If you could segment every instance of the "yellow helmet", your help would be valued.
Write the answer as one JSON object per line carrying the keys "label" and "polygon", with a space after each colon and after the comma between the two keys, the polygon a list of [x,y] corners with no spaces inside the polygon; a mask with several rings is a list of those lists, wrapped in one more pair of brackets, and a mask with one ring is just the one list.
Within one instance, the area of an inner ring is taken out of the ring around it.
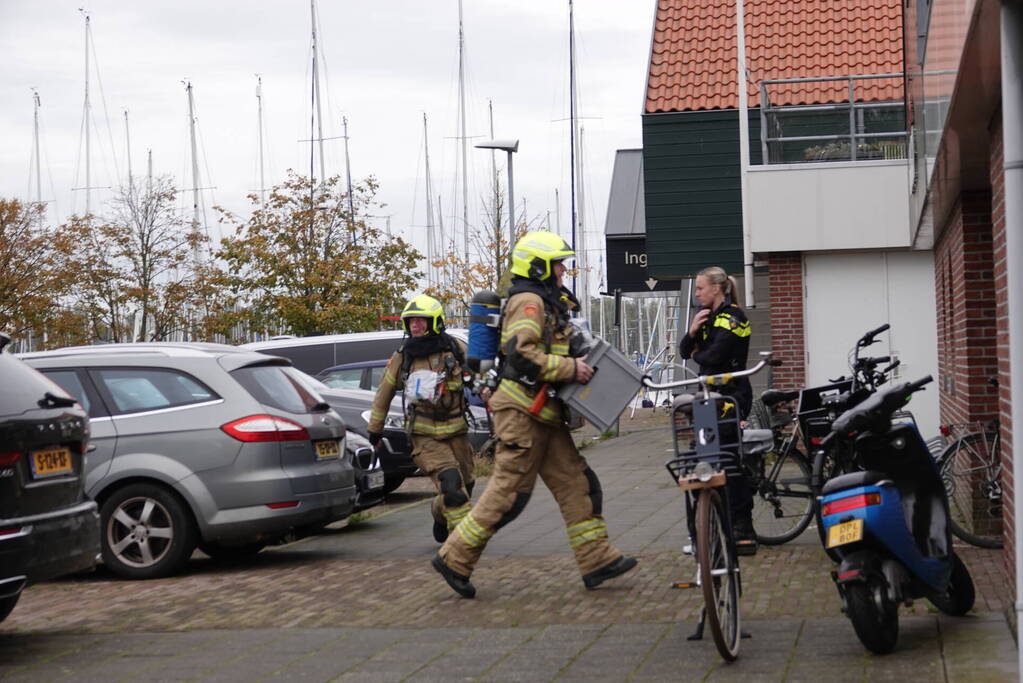
{"label": "yellow helmet", "polygon": [[572,248],[559,236],[553,233],[545,231],[536,231],[525,234],[516,244],[512,253],[512,263],[511,272],[519,276],[537,280],[545,280],[552,275],[552,262],[564,259],[575,254]]}
{"label": "yellow helmet", "polygon": [[428,329],[431,333],[438,334],[444,329],[444,316],[442,304],[431,296],[422,294],[413,298],[407,303],[400,316],[406,332],[410,333],[408,319],[416,317],[424,318],[430,321]]}

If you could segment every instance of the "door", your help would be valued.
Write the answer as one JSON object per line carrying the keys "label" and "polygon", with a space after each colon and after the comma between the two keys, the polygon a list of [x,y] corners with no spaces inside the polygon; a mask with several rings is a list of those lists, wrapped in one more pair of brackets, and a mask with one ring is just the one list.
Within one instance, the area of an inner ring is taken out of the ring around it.
{"label": "door", "polygon": [[116,451],[117,434],[115,426],[104,404],[84,370],[69,368],[42,368],[40,371],[77,399],[89,415],[90,425],[90,435],[89,444],[85,458],[85,476],[84,483],[86,493],[92,497],[97,493],[94,489],[107,473]]}
{"label": "door", "polygon": [[[804,257],[805,287],[805,331],[807,362],[807,381],[810,386],[826,383],[828,379],[850,374],[849,359],[856,340],[865,332],[888,322],[892,329],[878,336],[881,341],[863,352],[873,356],[891,356],[902,361],[893,376],[893,381],[912,381],[929,374],[937,377],[937,352],[933,260],[931,251],[808,254]],[[937,384],[932,384],[926,391],[916,394],[909,406],[925,439],[937,434],[939,421]]]}

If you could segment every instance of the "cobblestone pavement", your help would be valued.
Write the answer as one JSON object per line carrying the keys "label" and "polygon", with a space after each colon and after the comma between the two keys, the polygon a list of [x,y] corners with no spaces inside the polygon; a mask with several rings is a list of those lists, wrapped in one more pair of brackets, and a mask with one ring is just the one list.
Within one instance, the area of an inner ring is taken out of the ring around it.
{"label": "cobblestone pavement", "polygon": [[839,599],[828,574],[830,565],[812,529],[787,545],[766,548],[742,562],[744,628],[751,634],[736,665],[722,665],[710,640],[686,643],[703,601],[699,591],[671,589],[672,582],[693,579],[696,563],[679,552],[684,540],[680,494],[662,465],[668,457],[670,434],[646,430],[594,445],[583,451],[603,480],[606,515],[614,544],[641,561],[636,570],[591,592],[584,589],[572,559],[556,504],[541,484],[522,516],[495,536],[474,575],[479,595],[472,601],[458,599],[427,564],[437,547],[430,535],[429,482],[415,477],[369,518],[284,546],[271,548],[242,564],[216,563],[198,553],[182,576],[145,582],[118,582],[104,572],[32,586],[0,630],[0,680],[247,680],[268,677],[309,680],[684,680],[704,678],[766,680],[1015,680],[1015,646],[1003,615],[1005,586],[1000,553],[958,546],[979,591],[974,613],[958,620],[939,615],[925,600],[902,610],[899,650],[886,658],[867,655],[839,610]]}

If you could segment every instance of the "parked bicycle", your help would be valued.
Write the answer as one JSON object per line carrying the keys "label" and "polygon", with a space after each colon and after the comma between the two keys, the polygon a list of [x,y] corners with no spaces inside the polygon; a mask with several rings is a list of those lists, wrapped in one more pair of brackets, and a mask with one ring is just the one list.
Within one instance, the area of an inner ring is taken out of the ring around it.
{"label": "parked bicycle", "polygon": [[[953,533],[963,541],[982,548],[1000,549],[1004,546],[1001,534],[1002,504],[1000,437],[1000,423],[997,418],[988,422],[942,425],[941,432],[951,440],[938,459],[938,466],[950,505],[950,526]],[[989,382],[997,388],[997,378],[992,378]]]}
{"label": "parked bicycle", "polygon": [[698,394],[682,394],[674,399],[672,421],[676,457],[666,463],[666,467],[684,493],[687,524],[691,543],[695,546],[698,567],[696,585],[702,588],[705,602],[696,631],[689,640],[701,639],[705,625],[709,625],[717,650],[726,661],[734,661],[738,654],[741,635],[739,601],[742,590],[728,497],[727,478],[742,476],[744,454],[769,450],[773,441],[769,430],[752,430],[746,432],[742,429],[734,400],[711,390],[736,378],[755,374],[768,365],[779,365],[768,354],[750,370],[659,384],[644,376],[643,384],[658,391],[696,385]]}
{"label": "parked bicycle", "polygon": [[[817,498],[825,481],[853,468],[850,451],[841,443],[827,449],[819,448],[834,421],[845,409],[857,404],[876,391],[900,363],[887,356],[860,357],[861,350],[875,343],[877,335],[890,327],[886,324],[863,335],[857,342],[851,354],[852,377],[841,377],[822,386],[808,387],[798,391],[766,390],[755,404],[751,421],[758,427],[772,429],[774,436],[774,447],[749,464],[755,492],[754,525],[758,542],[768,545],[782,544],[800,536],[817,514],[820,523]],[[796,411],[785,411],[782,407],[798,399]],[[810,457],[797,447],[803,443]]]}

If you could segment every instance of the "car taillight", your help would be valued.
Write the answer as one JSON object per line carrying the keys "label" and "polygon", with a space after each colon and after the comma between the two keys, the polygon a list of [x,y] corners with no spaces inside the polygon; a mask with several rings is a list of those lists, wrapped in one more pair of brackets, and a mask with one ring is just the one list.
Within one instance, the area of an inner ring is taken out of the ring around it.
{"label": "car taillight", "polygon": [[266,415],[251,415],[220,426],[223,431],[237,440],[245,442],[270,442],[310,440],[309,432],[301,425],[281,417]]}
{"label": "car taillight", "polygon": [[873,505],[878,505],[882,502],[880,494],[876,492],[871,493],[860,494],[842,498],[825,503],[822,512],[824,516],[861,508]]}
{"label": "car taillight", "polygon": [[23,452],[0,451],[0,467],[5,467],[13,465],[23,456]]}

